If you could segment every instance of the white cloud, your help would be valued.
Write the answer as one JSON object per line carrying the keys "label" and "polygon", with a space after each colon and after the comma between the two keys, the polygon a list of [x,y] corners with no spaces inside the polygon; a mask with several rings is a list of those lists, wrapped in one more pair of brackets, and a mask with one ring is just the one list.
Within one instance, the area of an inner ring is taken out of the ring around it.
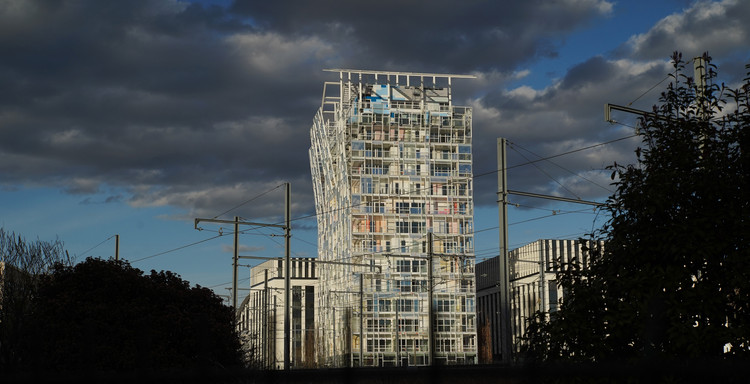
{"label": "white cloud", "polygon": [[520,70],[513,73],[513,79],[518,80],[525,78],[531,74],[531,71],[527,69],[523,69],[525,70]]}
{"label": "white cloud", "polygon": [[307,36],[289,37],[276,33],[268,32],[266,33],[244,33],[231,35],[225,38],[225,42],[236,55],[243,58],[244,62],[249,66],[248,70],[255,70],[265,73],[283,73],[294,67],[311,61],[323,61],[335,54],[334,48],[330,44],[315,36]]}
{"label": "white cloud", "polygon": [[664,57],[675,50],[683,53],[688,59],[707,51],[713,55],[727,55],[741,47],[745,46],[750,36],[750,23],[746,22],[750,14],[750,2],[736,0],[724,0],[719,2],[707,1],[694,2],[693,6],[681,12],[672,14],[664,18],[654,25],[648,32],[632,36],[625,45],[635,57],[646,58]]}
{"label": "white cloud", "polygon": [[516,97],[528,100],[532,100],[536,98],[540,95],[544,93],[536,90],[528,86],[521,86],[507,92],[508,97]]}

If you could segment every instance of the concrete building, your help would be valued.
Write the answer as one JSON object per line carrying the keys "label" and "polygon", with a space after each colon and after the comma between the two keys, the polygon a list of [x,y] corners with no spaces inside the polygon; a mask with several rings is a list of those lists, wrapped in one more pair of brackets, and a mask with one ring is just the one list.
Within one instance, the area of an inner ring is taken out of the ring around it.
{"label": "concrete building", "polygon": [[452,105],[451,80],[470,76],[335,69],[339,81],[324,83],[321,107],[314,119],[311,131],[310,159],[318,222],[319,259],[339,263],[317,265],[321,284],[317,294],[317,352],[320,366],[392,366],[475,363],[476,357],[472,175],[472,108]]}
{"label": "concrete building", "polygon": [[[253,365],[259,368],[276,369],[284,369],[284,289],[285,285],[283,257],[275,260],[269,260],[251,268],[251,281],[250,292],[239,307],[237,314],[237,327],[246,351],[251,351]],[[290,268],[291,305],[290,310],[290,366],[294,368],[312,367],[315,362],[314,336],[315,328],[315,293],[318,282],[314,259],[304,258],[292,258]]]}
{"label": "concrete building", "polygon": [[[521,346],[521,338],[524,334],[527,326],[526,319],[538,310],[548,314],[557,311],[564,298],[564,291],[558,286],[557,273],[575,264],[580,268],[587,268],[589,258],[582,248],[582,243],[577,240],[547,240],[536,241],[511,251],[508,256],[510,274],[511,304],[512,350],[518,352]],[[501,316],[499,302],[500,287],[499,282],[499,256],[476,264],[477,282],[477,315],[480,323],[489,323],[491,334],[492,353],[495,359],[499,359],[501,351],[500,328]]]}

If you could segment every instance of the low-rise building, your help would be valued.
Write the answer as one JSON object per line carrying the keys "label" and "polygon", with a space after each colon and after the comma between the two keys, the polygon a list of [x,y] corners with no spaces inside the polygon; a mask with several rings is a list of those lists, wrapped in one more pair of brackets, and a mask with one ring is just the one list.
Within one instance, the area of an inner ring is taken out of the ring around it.
{"label": "low-rise building", "polygon": [[[273,369],[284,369],[284,313],[285,297],[284,258],[267,261],[251,268],[251,281],[250,292],[237,310],[237,327],[243,342],[244,349],[249,352],[252,365],[258,368]],[[290,268],[291,305],[290,310],[290,366],[296,368],[313,367],[315,359],[315,291],[318,284],[314,259],[306,258],[292,258]]]}
{"label": "low-rise building", "polygon": [[[564,298],[564,292],[558,284],[558,273],[574,264],[581,268],[587,268],[589,259],[580,240],[557,240],[545,239],[536,241],[511,251],[508,255],[510,284],[511,310],[512,348],[514,352],[518,352],[522,345],[522,339],[527,327],[527,319],[537,311],[548,314],[557,311]],[[502,318],[500,308],[499,257],[495,257],[476,264],[477,288],[477,317],[480,327],[487,325],[490,329],[490,340],[493,358],[499,359],[501,348],[501,337],[500,326]]]}

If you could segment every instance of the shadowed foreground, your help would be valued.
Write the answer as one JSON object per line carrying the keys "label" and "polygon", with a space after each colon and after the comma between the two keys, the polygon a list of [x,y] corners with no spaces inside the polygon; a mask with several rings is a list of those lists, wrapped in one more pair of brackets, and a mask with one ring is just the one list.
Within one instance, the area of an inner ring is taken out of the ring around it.
{"label": "shadowed foreground", "polygon": [[750,365],[717,361],[697,361],[661,362],[653,361],[638,363],[582,365],[578,364],[513,367],[506,367],[495,365],[407,368],[359,368],[279,371],[235,370],[187,370],[128,372],[94,372],[55,374],[28,374],[12,376],[0,375],[0,383],[69,383],[92,382],[125,383],[139,382],[172,383],[273,383],[286,384],[309,383],[413,384],[442,383],[450,384],[499,383],[647,383],[702,383],[707,382],[740,383],[745,382],[750,374]]}

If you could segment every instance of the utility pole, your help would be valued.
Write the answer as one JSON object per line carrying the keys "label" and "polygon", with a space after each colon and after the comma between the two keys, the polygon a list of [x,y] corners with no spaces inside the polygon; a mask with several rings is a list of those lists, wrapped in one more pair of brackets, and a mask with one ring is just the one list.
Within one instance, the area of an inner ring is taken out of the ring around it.
{"label": "utility pole", "polygon": [[499,279],[500,283],[499,302],[501,317],[500,332],[501,356],[503,364],[510,364],[512,360],[511,357],[511,349],[512,341],[510,293],[508,253],[507,199],[508,193],[507,187],[506,144],[506,139],[498,137],[497,142],[498,180],[498,202],[500,231],[499,240],[500,253],[499,258]]}
{"label": "utility pole", "polygon": [[268,319],[268,269],[264,269],[264,286],[262,299],[263,303],[262,319],[263,355],[263,365],[264,369],[269,369],[269,350]]}
{"label": "utility pole", "polygon": [[699,115],[701,120],[705,120],[708,114],[707,112],[708,104],[706,97],[706,79],[707,75],[706,68],[706,62],[703,57],[695,57],[693,60],[694,76],[694,80],[696,87],[696,98],[699,105]]}
{"label": "utility pole", "polygon": [[[233,274],[232,297],[231,299],[232,305],[235,311],[237,310],[237,288],[238,260],[239,256],[238,252],[239,246],[238,238],[239,234],[239,225],[244,225],[265,227],[288,228],[284,225],[240,221],[238,216],[233,221],[225,220],[200,218],[196,218],[194,222],[194,228],[200,230],[198,225],[201,221],[214,223],[227,224],[234,224],[234,242],[233,265]],[[288,249],[287,251],[287,258],[288,256]]]}
{"label": "utility pole", "polygon": [[290,314],[289,310],[290,306],[290,263],[291,213],[291,202],[290,197],[291,193],[290,184],[289,182],[286,183],[285,226],[285,272],[284,270],[285,279],[284,322],[284,370],[290,370],[290,364],[291,346],[290,341]]}
{"label": "utility pole", "polygon": [[429,361],[429,365],[435,365],[434,356],[435,356],[434,352],[435,346],[433,318],[433,232],[427,232],[428,240],[428,283],[427,285],[428,289],[428,339]]}
{"label": "utility pole", "polygon": [[395,302],[395,320],[394,324],[395,328],[395,339],[396,363],[396,367],[401,366],[400,348],[399,329],[399,311],[398,300],[396,297]]}
{"label": "utility pole", "polygon": [[235,216],[234,221],[234,231],[233,264],[233,274],[232,289],[233,293],[232,300],[232,305],[235,311],[239,308],[237,307],[238,289],[238,267],[239,245],[239,226],[240,218],[237,216]]}
{"label": "utility pole", "polygon": [[364,274],[360,272],[359,279],[359,284],[360,306],[360,320],[359,324],[360,328],[360,337],[359,348],[360,352],[359,365],[361,367],[363,366],[364,352],[364,330],[363,326],[364,322],[363,320],[364,316],[363,282]]}
{"label": "utility pole", "polygon": [[119,243],[120,237],[119,239],[119,234],[116,234],[115,237],[115,260],[118,261],[119,259]]}
{"label": "utility pole", "polygon": [[[499,277],[500,291],[499,296],[500,318],[500,347],[502,362],[509,365],[512,361],[512,355],[513,333],[511,311],[511,301],[510,260],[508,254],[508,224],[507,213],[508,195],[517,195],[521,196],[597,206],[603,206],[603,203],[525,192],[507,189],[507,163],[506,148],[507,140],[503,138],[497,138],[498,192],[499,228],[499,246],[500,250],[499,261]],[[611,122],[610,113],[613,109],[627,112],[638,111],[631,108],[607,104],[605,104],[605,119]],[[541,279],[544,283],[544,271],[541,271]],[[647,114],[647,112],[639,111]]]}

